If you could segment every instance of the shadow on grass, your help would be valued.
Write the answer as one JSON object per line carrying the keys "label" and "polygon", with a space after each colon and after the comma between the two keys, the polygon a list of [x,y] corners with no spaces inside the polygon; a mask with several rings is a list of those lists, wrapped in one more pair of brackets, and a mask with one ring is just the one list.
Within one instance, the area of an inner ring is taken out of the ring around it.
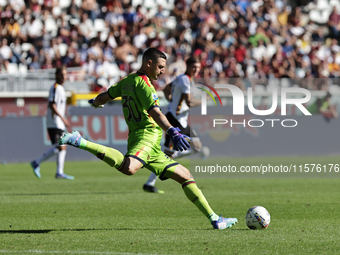
{"label": "shadow on grass", "polygon": [[[199,231],[213,231],[215,230],[210,228],[208,229],[163,229],[147,228],[143,229],[127,228],[113,228],[111,229],[54,229],[34,230],[0,230],[0,234],[45,234],[51,232],[61,232],[68,231],[72,232],[93,231],[137,231],[135,230],[144,231],[177,231],[182,230],[186,231],[190,230]],[[230,230],[239,231],[250,230],[248,229],[230,229]],[[229,230],[224,230],[224,231],[228,231]]]}
{"label": "shadow on grass", "polygon": [[0,234],[9,234],[7,233],[12,234],[43,234],[48,233],[52,231],[55,231],[53,230],[0,230]]}
{"label": "shadow on grass", "polygon": [[135,192],[128,191],[124,192],[99,192],[83,193],[85,192],[79,193],[26,193],[2,194],[4,196],[44,196],[61,195],[99,195],[116,194],[126,194],[141,193],[139,192]]}

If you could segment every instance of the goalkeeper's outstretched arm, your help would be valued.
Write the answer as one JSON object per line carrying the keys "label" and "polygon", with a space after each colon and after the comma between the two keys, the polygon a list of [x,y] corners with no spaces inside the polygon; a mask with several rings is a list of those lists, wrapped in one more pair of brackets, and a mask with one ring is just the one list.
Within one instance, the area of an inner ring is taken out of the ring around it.
{"label": "goalkeeper's outstretched arm", "polygon": [[150,115],[161,128],[166,132],[172,126],[169,122],[165,115],[162,113],[158,107],[154,107],[156,108],[151,109],[149,113]]}
{"label": "goalkeeper's outstretched arm", "polygon": [[102,108],[104,104],[105,105],[108,102],[113,100],[109,95],[107,91],[105,92],[104,92],[98,95],[96,98],[89,100],[90,105],[96,108]]}

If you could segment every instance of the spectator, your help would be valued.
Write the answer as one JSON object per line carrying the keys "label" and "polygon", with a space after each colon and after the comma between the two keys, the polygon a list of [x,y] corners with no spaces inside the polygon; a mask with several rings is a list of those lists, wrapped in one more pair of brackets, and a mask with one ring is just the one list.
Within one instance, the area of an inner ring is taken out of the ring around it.
{"label": "spectator", "polygon": [[145,29],[144,29],[140,26],[135,26],[135,35],[133,39],[133,46],[139,49],[139,54],[143,52],[146,48],[146,43],[148,39],[148,36],[144,33]]}
{"label": "spectator", "polygon": [[174,76],[178,76],[180,74],[184,73],[186,69],[186,65],[184,59],[183,61],[183,57],[181,53],[177,53],[176,56],[175,60],[170,64],[169,65],[168,70],[170,74],[171,72]]}
{"label": "spectator", "polygon": [[314,31],[313,30],[312,37],[313,42],[318,42],[316,43],[320,42],[321,43],[325,41],[325,39],[324,32],[322,27],[320,27]]}
{"label": "spectator", "polygon": [[70,5],[67,10],[67,14],[71,16],[74,19],[80,20],[80,9],[76,3],[75,0],[72,0],[71,4]]}
{"label": "spectator", "polygon": [[337,59],[336,52],[332,50],[330,58],[329,56],[327,60],[328,71],[330,74],[329,78],[338,78],[340,75],[340,66],[338,62],[337,64]]}
{"label": "spectator", "polygon": [[250,36],[249,38],[249,42],[255,47],[257,47],[260,40],[262,40],[264,44],[269,44],[270,42],[270,40],[266,34],[263,28],[261,27],[257,27],[256,32],[257,33],[253,36]]}
{"label": "spectator", "polygon": [[92,38],[90,42],[90,46],[88,50],[88,54],[92,54],[95,60],[99,60],[103,58],[103,51],[99,44],[100,41],[96,38]]}
{"label": "spectator", "polygon": [[110,27],[112,27],[113,31],[117,31],[118,30],[118,26],[122,25],[124,22],[124,18],[122,14],[123,14],[123,9],[119,7],[115,7],[110,5],[108,8],[108,11],[105,16],[105,20],[106,24]]}
{"label": "spectator", "polygon": [[24,11],[26,6],[25,7],[25,3],[24,0],[8,0],[9,4],[11,7],[14,13],[19,14],[23,11]]}
{"label": "spectator", "polygon": [[88,17],[93,21],[97,18],[99,10],[97,2],[94,0],[83,0],[82,2],[81,9],[88,14]]}
{"label": "spectator", "polygon": [[331,30],[333,38],[339,39],[340,25],[340,16],[339,11],[336,6],[334,6],[332,12],[329,17],[328,24],[330,30]]}
{"label": "spectator", "polygon": [[78,31],[81,36],[83,36],[85,43],[88,43],[90,39],[91,34],[93,30],[93,23],[89,20],[88,19],[88,15],[85,11],[81,16],[81,21],[78,27]]}
{"label": "spectator", "polygon": [[245,44],[240,41],[236,45],[235,53],[235,57],[238,63],[243,63],[247,53],[247,49]]}
{"label": "spectator", "polygon": [[21,62],[25,62],[22,56],[22,48],[21,41],[19,37],[16,37],[14,42],[10,45],[13,56],[12,57],[12,63],[16,63],[19,64]]}
{"label": "spectator", "polygon": [[40,19],[37,18],[33,15],[30,21],[29,20],[28,29],[28,41],[32,43],[33,44],[35,44],[37,39],[42,36],[42,33],[43,25]]}
{"label": "spectator", "polygon": [[5,38],[3,38],[1,42],[0,49],[0,58],[1,58],[6,70],[8,70],[8,66],[11,61],[12,57],[13,57],[11,49],[8,45],[8,40]]}
{"label": "spectator", "polygon": [[33,61],[30,63],[29,68],[31,70],[36,70],[41,69],[41,62],[39,61],[39,57],[38,55],[34,55],[33,57]]}
{"label": "spectator", "polygon": [[[176,0],[172,9],[159,5],[146,9],[140,5],[135,6],[133,1],[105,1],[85,0],[78,6],[77,1],[72,0],[65,13],[60,11],[59,1],[53,0],[37,1],[9,0],[7,5],[1,10],[0,36],[7,39],[7,46],[11,44],[12,58],[4,46],[3,50],[5,55],[2,61],[3,67],[7,68],[9,62],[24,63],[33,68],[50,68],[62,63],[70,67],[79,67],[96,81],[98,74],[93,71],[108,61],[117,63],[122,71],[129,72],[136,69],[141,55],[149,47],[155,47],[167,53],[169,70],[164,81],[158,81],[160,87],[176,73],[185,71],[181,66],[189,54],[199,57],[202,67],[199,77],[219,77],[246,76],[267,78],[275,76],[306,77],[336,76],[340,47],[339,43],[340,15],[335,7],[331,13],[328,23],[324,25],[309,21],[303,6],[293,8],[284,0],[260,0],[194,1]],[[167,22],[169,13],[176,18],[176,29],[169,29]],[[104,19],[105,23],[99,32],[93,28],[95,19]],[[31,43],[32,47],[29,51],[20,49],[21,43]],[[67,44],[68,50],[62,51],[62,43]],[[289,69],[283,72],[283,64]],[[35,62],[37,54],[39,63]],[[155,7],[158,13],[154,13]]]}
{"label": "spectator", "polygon": [[20,26],[18,22],[12,17],[9,19],[9,23],[7,28],[8,30],[8,36],[11,38],[16,38],[19,34],[20,30]]}
{"label": "spectator", "polygon": [[161,29],[166,26],[167,17],[164,14],[162,5],[158,5],[158,10],[155,16],[155,20],[154,18],[155,24],[157,29]]}
{"label": "spectator", "polygon": [[138,51],[130,42],[130,38],[129,36],[125,36],[120,38],[120,41],[116,51],[117,60],[116,58],[117,63],[122,64],[132,62],[130,61],[129,61],[127,57],[129,56],[134,58],[134,60],[136,60],[138,52]]}
{"label": "spectator", "polygon": [[54,66],[52,60],[52,59],[46,52],[45,57],[45,62],[42,64],[41,69],[52,69]]}
{"label": "spectator", "polygon": [[267,49],[264,44],[263,40],[259,40],[257,46],[253,48],[253,52],[252,54],[254,59],[258,61],[262,61],[264,57],[265,57],[267,53]]}

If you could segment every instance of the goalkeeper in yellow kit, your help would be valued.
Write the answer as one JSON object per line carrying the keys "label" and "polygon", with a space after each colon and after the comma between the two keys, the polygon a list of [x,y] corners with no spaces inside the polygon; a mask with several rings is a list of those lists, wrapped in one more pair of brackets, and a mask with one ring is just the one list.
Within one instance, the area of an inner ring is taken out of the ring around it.
{"label": "goalkeeper in yellow kit", "polygon": [[165,116],[160,110],[158,97],[150,79],[157,80],[164,73],[166,65],[166,57],[164,53],[155,48],[150,48],[143,53],[142,66],[138,72],[129,75],[103,93],[99,94],[96,98],[89,100],[91,106],[97,108],[103,107],[103,105],[117,97],[121,97],[124,116],[129,129],[128,150],[125,155],[114,149],[85,140],[77,131],[70,133],[64,133],[62,137],[59,141],[59,144],[67,144],[90,152],[109,165],[126,175],[132,175],[137,172],[140,168],[144,167],[155,173],[161,180],[172,179],[181,184],[184,192],[188,199],[194,203],[204,215],[208,218],[215,229],[223,229],[228,228],[237,223],[237,218],[224,218],[214,213],[201,191],[197,186],[189,170],[172,159],[162,152],[160,144],[163,130],[171,137],[175,149],[180,151],[187,150],[190,146],[188,142],[190,138],[179,133],[177,127],[172,127]]}

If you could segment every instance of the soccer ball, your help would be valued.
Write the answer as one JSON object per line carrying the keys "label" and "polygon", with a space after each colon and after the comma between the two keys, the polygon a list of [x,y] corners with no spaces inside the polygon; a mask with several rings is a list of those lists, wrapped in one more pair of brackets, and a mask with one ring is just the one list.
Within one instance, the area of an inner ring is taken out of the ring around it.
{"label": "soccer ball", "polygon": [[261,206],[254,206],[248,210],[245,217],[245,221],[247,226],[251,229],[264,229],[268,227],[270,222],[270,215],[266,208],[265,208]]}

